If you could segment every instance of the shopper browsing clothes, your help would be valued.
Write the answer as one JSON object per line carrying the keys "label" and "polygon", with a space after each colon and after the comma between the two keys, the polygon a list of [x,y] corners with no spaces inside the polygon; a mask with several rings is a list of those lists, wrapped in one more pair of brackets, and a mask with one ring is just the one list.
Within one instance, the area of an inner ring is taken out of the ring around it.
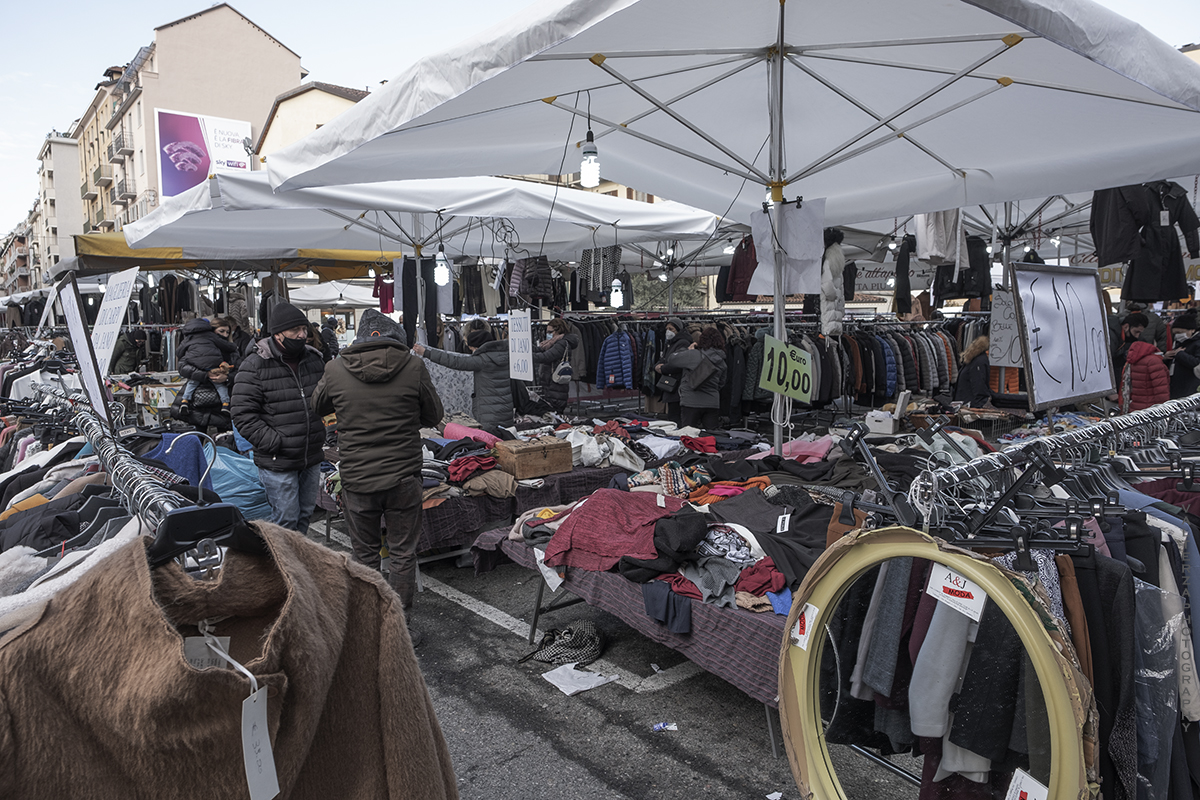
{"label": "shopper browsing clothes", "polygon": [[443,406],[425,366],[402,342],[406,339],[403,328],[373,308],[364,314],[354,343],[341,351],[340,357],[328,363],[312,398],[314,415],[337,414],[343,504],[355,561],[377,571],[381,566],[381,519],[385,530],[389,559],[389,583],[399,596],[408,620],[415,595],[416,553],[422,525],[422,457],[420,427],[434,427],[444,416]]}
{"label": "shopper browsing clothes", "polygon": [[1200,386],[1200,376],[1195,375],[1195,369],[1200,363],[1200,340],[1196,315],[1189,312],[1178,317],[1171,323],[1171,329],[1173,342],[1170,349],[1166,351],[1163,357],[1170,370],[1170,398],[1177,399],[1194,394]]}
{"label": "shopper browsing clothes", "polygon": [[[664,335],[666,344],[661,358],[654,368],[657,375],[667,377],[675,382],[675,389],[663,389],[661,397],[667,408],[667,419],[677,424],[681,424],[680,395],[678,381],[683,372],[682,368],[668,365],[671,356],[687,350],[692,343],[691,339],[685,332],[684,323],[678,318],[668,318]],[[662,383],[661,376],[656,383]]]}
{"label": "shopper browsing clothes", "polygon": [[980,336],[973,340],[963,352],[960,359],[962,364],[955,389],[954,400],[962,402],[969,407],[983,407],[991,401],[989,348],[991,340],[986,336]]}
{"label": "shopper browsing clothes", "polygon": [[560,383],[554,381],[554,374],[564,359],[569,359],[572,351],[579,346],[579,337],[569,333],[567,322],[557,318],[550,321],[547,326],[547,337],[538,346],[532,356],[532,360],[538,367],[538,376],[542,399],[555,411],[562,412],[569,400],[569,381]]}
{"label": "shopper browsing clothes", "polygon": [[145,360],[145,353],[143,348],[147,338],[146,332],[138,330],[128,330],[117,339],[114,346],[110,363],[110,374],[128,374],[136,371]]}
{"label": "shopper browsing clothes", "polygon": [[489,327],[479,327],[468,331],[466,339],[470,355],[454,353],[418,344],[413,347],[413,352],[443,366],[456,370],[474,372],[474,388],[472,403],[472,414],[476,421],[482,425],[511,426],[514,418],[507,342],[495,340]]}
{"label": "shopper browsing clothes", "polygon": [[[237,347],[224,336],[218,334],[208,319],[199,317],[185,324],[182,331],[182,340],[177,355],[178,372],[187,382],[184,388],[180,409],[185,416],[196,389],[205,381],[213,385],[221,401],[223,409],[228,409],[230,398],[228,383],[229,369],[237,364]],[[228,327],[224,333],[228,336]]]}
{"label": "shopper browsing clothes", "polygon": [[715,326],[705,326],[696,342],[670,356],[665,365],[684,370],[679,385],[681,419],[684,426],[711,429],[718,427],[720,402],[719,391],[726,379],[725,341]]}
{"label": "shopper browsing clothes", "polygon": [[232,417],[238,432],[253,445],[254,458],[272,510],[271,523],[305,534],[317,499],[325,432],[321,417],[310,408],[310,399],[324,373],[324,363],[319,353],[306,344],[310,329],[304,313],[288,303],[279,303],[271,309],[269,335],[260,340],[239,369],[231,405]]}

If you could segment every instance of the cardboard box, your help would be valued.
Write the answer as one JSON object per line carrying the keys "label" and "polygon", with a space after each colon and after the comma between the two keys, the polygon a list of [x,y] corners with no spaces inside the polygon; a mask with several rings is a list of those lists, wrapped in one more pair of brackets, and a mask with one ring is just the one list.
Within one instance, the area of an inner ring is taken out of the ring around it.
{"label": "cardboard box", "polygon": [[572,471],[572,449],[569,442],[548,436],[530,441],[502,441],[496,444],[495,450],[499,469],[514,476],[518,480],[541,477],[552,474],[568,472]]}
{"label": "cardboard box", "polygon": [[169,385],[140,385],[135,388],[135,398],[138,405],[161,409],[169,409],[172,405],[178,391],[183,388],[184,383]]}
{"label": "cardboard box", "polygon": [[889,413],[881,411],[871,411],[866,415],[865,422],[868,429],[871,433],[882,434],[895,434],[898,429],[898,420]]}

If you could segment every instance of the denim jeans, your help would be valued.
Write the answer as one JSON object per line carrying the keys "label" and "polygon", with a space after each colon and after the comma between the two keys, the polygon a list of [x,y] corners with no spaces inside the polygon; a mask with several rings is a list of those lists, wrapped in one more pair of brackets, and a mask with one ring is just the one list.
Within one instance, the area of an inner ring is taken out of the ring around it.
{"label": "denim jeans", "polygon": [[276,471],[259,468],[258,472],[272,510],[271,522],[306,536],[319,491],[320,475],[320,465],[317,464],[301,471]]}
{"label": "denim jeans", "polygon": [[390,489],[378,492],[364,493],[355,492],[343,486],[342,501],[352,544],[354,560],[374,570],[380,569],[381,529],[385,531],[389,555],[389,582],[401,599],[403,608],[408,612],[415,597],[417,549],[422,527],[422,486],[419,478],[407,477]]}

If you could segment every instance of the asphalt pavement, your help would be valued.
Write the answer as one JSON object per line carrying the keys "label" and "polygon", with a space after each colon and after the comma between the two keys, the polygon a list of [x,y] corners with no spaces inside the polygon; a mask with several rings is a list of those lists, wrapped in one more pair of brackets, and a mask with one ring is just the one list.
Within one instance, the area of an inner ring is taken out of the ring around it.
{"label": "asphalt pavement", "polygon": [[[574,619],[592,619],[605,641],[604,656],[587,670],[619,677],[616,681],[570,697],[541,677],[555,666],[519,659],[533,648],[526,641],[538,574],[510,563],[479,577],[452,558],[422,565],[424,589],[417,597],[411,622],[424,638],[416,653],[451,753],[462,800],[620,800],[738,800],[769,797],[799,798],[780,736],[778,714],[664,646],[651,642],[610,614],[579,603],[542,618],[543,626],[561,627]],[[843,748],[833,748],[832,756],[847,798],[916,797],[916,790]],[[323,519],[311,527],[309,537],[342,551],[350,549],[342,527],[334,521],[331,542],[325,543]],[[674,723],[678,730],[654,731],[655,723]],[[772,730],[780,755],[772,755]]]}

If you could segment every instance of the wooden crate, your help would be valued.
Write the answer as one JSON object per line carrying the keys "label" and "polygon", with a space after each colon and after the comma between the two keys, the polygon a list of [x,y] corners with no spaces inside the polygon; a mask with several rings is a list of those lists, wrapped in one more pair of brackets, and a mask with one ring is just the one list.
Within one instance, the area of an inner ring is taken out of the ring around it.
{"label": "wooden crate", "polygon": [[572,447],[568,442],[550,436],[530,441],[500,441],[495,448],[499,469],[512,475],[519,480],[546,476],[552,474],[568,472],[572,471]]}

